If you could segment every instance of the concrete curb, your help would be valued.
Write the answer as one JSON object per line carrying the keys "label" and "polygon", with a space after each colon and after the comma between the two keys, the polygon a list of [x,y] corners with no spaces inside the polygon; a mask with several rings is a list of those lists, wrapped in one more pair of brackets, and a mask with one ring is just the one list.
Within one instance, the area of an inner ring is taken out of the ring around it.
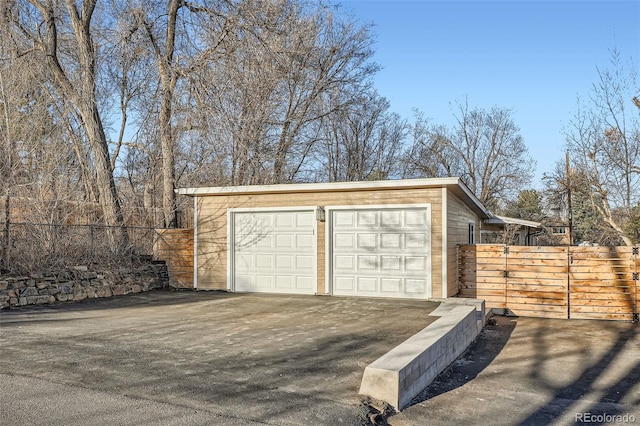
{"label": "concrete curb", "polygon": [[367,366],[364,373],[359,393],[388,403],[399,411],[409,405],[412,399],[427,386],[473,342],[485,324],[484,300],[452,298],[454,299],[440,299],[441,305],[429,315],[441,317],[428,326]]}

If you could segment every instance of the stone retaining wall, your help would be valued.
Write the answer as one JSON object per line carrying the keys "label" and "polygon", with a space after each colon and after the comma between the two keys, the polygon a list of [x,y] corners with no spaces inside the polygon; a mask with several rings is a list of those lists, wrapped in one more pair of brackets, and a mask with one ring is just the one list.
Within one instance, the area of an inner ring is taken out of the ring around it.
{"label": "stone retaining wall", "polygon": [[0,276],[0,309],[17,306],[38,305],[60,302],[80,301],[89,298],[98,298],[115,296],[141,292],[168,287],[169,283],[166,265],[162,263],[153,263],[130,268],[121,268],[116,270],[92,271],[85,267],[78,267],[51,273],[39,273],[24,277]]}

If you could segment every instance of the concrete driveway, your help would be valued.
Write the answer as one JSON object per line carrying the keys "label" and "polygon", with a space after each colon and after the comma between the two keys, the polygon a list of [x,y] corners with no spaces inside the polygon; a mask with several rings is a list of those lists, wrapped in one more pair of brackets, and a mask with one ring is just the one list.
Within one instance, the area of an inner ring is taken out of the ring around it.
{"label": "concrete driveway", "polygon": [[640,324],[606,321],[495,317],[498,325],[488,325],[468,351],[414,400],[414,405],[388,419],[391,426],[430,425],[509,425],[640,424]]}
{"label": "concrete driveway", "polygon": [[0,311],[0,425],[175,424],[362,424],[368,414],[357,393],[365,366],[436,319],[428,315],[438,304],[419,301],[303,296],[232,294],[216,292],[155,292],[74,304]]}

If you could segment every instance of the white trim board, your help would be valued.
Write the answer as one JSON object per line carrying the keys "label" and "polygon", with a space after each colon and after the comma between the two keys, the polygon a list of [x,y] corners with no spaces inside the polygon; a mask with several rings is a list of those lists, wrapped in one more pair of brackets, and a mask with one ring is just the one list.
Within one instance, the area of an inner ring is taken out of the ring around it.
{"label": "white trim board", "polygon": [[444,186],[442,189],[442,261],[442,284],[441,291],[442,293],[441,297],[446,299],[448,291],[448,191]]}
{"label": "white trim board", "polygon": [[193,244],[194,256],[193,285],[194,289],[198,289],[198,202],[199,198],[196,196],[194,199],[194,231],[193,229],[194,235],[194,242]]}

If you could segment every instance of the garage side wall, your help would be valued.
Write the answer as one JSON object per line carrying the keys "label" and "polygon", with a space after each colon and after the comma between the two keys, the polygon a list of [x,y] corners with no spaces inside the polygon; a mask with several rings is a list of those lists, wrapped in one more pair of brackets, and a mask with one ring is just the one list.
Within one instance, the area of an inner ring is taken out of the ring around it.
{"label": "garage side wall", "polygon": [[[198,243],[197,258],[198,269],[197,274],[197,289],[227,289],[227,208],[255,208],[262,207],[269,208],[350,205],[422,204],[431,204],[432,212],[432,248],[432,283],[442,282],[443,275],[442,216],[442,191],[439,187],[427,189],[407,189],[365,190],[337,192],[272,193],[200,196],[197,202],[197,239]],[[317,271],[318,294],[327,294],[325,271],[325,243],[324,226],[318,226],[317,247],[318,264]],[[433,297],[442,297],[441,285],[433,285]],[[455,266],[452,277],[455,281]]]}
{"label": "garage side wall", "polygon": [[458,293],[457,278],[457,245],[471,244],[470,237],[470,225],[473,224],[473,228],[475,243],[479,242],[480,235],[481,221],[479,217],[464,203],[459,198],[448,192],[447,211],[447,294],[445,297],[449,297]]}

